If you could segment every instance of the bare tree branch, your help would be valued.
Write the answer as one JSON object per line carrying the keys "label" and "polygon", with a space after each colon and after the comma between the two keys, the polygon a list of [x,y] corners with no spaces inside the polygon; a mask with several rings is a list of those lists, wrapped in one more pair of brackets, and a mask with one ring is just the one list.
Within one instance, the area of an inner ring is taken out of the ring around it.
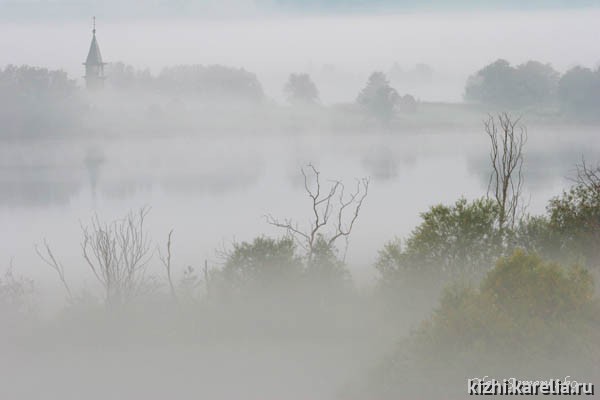
{"label": "bare tree branch", "polygon": [[574,180],[576,183],[596,193],[600,193],[600,162],[594,166],[587,163],[583,156],[581,163],[576,166],[576,176]]}
{"label": "bare tree branch", "polygon": [[[289,219],[280,220],[270,215],[266,215],[267,222],[276,227],[284,229],[289,236],[293,238],[300,247],[306,252],[309,263],[312,259],[316,243],[321,236],[329,246],[333,246],[338,239],[343,238],[347,241],[358,218],[363,202],[367,196],[370,181],[366,178],[357,180],[356,188],[350,195],[346,195],[344,184],[340,181],[331,181],[329,187],[325,190],[321,181],[320,172],[310,163],[305,171],[303,167],[301,171],[304,181],[304,188],[311,202],[311,219],[308,227],[301,229],[298,224]],[[310,180],[313,180],[312,186]]]}
{"label": "bare tree branch", "polygon": [[522,212],[521,201],[524,180],[522,169],[524,157],[523,150],[527,140],[527,130],[521,123],[521,118],[512,118],[508,113],[502,113],[495,117],[491,115],[484,123],[484,128],[490,140],[490,158],[492,169],[488,185],[488,195],[493,197],[499,208],[499,224],[501,229],[507,226],[513,228],[518,218],[518,213]]}
{"label": "bare tree branch", "polygon": [[144,223],[150,208],[141,208],[138,213],[129,213],[124,219],[115,221],[111,223],[101,223],[97,215],[93,218],[89,227],[82,225],[83,239],[81,246],[84,259],[105,291],[105,299],[108,305],[114,305],[121,304],[152,289],[146,275],[146,267],[152,256],[150,241],[146,233]]}

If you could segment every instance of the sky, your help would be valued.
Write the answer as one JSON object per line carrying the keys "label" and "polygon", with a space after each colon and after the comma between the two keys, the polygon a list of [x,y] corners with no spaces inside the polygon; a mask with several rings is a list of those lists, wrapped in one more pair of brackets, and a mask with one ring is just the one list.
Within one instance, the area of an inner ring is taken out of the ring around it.
{"label": "sky", "polygon": [[411,11],[461,11],[498,9],[527,10],[572,9],[600,6],[600,0],[482,0],[478,1],[468,0],[285,0],[101,0],[0,0],[0,20],[8,21],[31,20],[68,20],[93,15],[106,19],[133,18],[157,18],[186,17],[206,19],[250,17],[260,15],[313,15],[368,14]]}

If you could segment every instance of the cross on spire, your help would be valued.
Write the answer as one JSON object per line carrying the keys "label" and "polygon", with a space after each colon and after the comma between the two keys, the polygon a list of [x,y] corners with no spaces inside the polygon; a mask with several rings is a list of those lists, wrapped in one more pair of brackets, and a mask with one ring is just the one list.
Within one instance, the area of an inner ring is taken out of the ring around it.
{"label": "cross on spire", "polygon": [[96,18],[94,15],[93,20],[93,34],[97,33],[96,32]]}

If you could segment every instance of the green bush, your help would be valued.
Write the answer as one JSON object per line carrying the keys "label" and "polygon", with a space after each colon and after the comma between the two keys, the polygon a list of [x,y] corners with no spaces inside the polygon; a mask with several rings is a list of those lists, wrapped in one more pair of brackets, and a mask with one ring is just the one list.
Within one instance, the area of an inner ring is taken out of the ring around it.
{"label": "green bush", "polygon": [[[593,331],[600,327],[600,309],[593,297],[594,289],[592,277],[587,271],[579,267],[573,267],[567,270],[557,264],[543,261],[541,257],[517,249],[510,257],[501,258],[480,284],[478,289],[454,286],[446,289],[441,299],[441,303],[431,319],[423,325],[418,335],[420,341],[428,347],[443,351],[476,352],[481,351],[514,352],[522,355],[540,352],[556,352],[557,348],[564,350],[566,341],[576,342],[591,340]],[[593,345],[600,345],[596,340]]]}
{"label": "green bush", "polygon": [[578,184],[560,196],[551,200],[548,207],[550,229],[560,240],[560,250],[567,256],[571,258],[579,258],[590,267],[600,266],[600,193],[596,187]]}
{"label": "green bush", "polygon": [[258,291],[267,291],[283,289],[297,283],[303,272],[303,264],[301,258],[296,255],[296,247],[293,240],[289,238],[275,239],[263,237],[257,237],[251,242],[235,243],[231,252],[227,254],[221,277],[227,289],[235,292]]}
{"label": "green bush", "polygon": [[498,208],[491,200],[481,199],[470,202],[461,198],[453,206],[437,205],[421,215],[422,222],[411,234],[402,246],[397,242],[390,243],[381,251],[375,266],[380,274],[380,282],[385,283],[405,279],[410,276],[418,275],[445,280],[458,277],[465,278],[480,276],[493,266],[494,261],[502,254],[502,237],[497,223],[498,217]]}

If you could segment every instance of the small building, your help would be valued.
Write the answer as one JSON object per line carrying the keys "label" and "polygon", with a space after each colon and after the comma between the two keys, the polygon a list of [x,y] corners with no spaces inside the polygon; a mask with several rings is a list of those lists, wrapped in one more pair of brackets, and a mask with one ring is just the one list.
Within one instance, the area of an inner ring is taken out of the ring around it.
{"label": "small building", "polygon": [[94,16],[93,21],[93,35],[86,61],[83,65],[85,66],[85,74],[84,78],[87,90],[100,90],[104,85],[104,66],[107,64],[103,62],[100,50],[96,36],[96,21]]}

